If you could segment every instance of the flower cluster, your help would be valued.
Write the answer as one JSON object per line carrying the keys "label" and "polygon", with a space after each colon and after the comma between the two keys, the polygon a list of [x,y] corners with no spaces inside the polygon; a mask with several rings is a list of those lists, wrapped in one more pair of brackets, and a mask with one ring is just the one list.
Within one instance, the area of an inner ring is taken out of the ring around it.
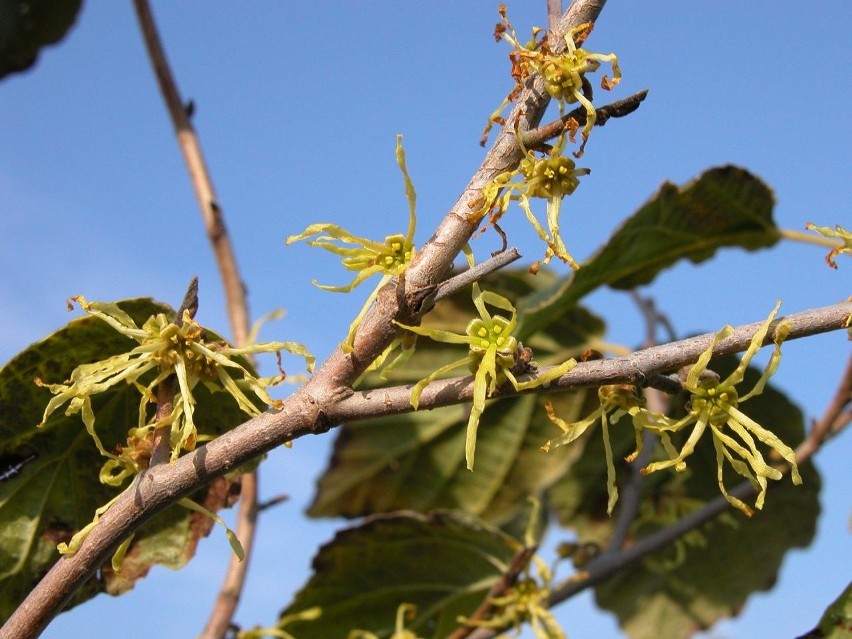
{"label": "flower cluster", "polygon": [[[524,363],[520,355],[523,350],[512,334],[517,325],[517,313],[515,307],[505,297],[490,291],[483,292],[475,282],[472,286],[472,300],[480,316],[471,320],[467,326],[464,334],[457,334],[450,331],[398,324],[409,331],[441,342],[468,345],[468,356],[441,367],[414,385],[411,395],[411,405],[417,409],[423,391],[427,385],[439,377],[461,366],[467,366],[474,376],[474,395],[467,430],[465,450],[468,470],[473,468],[477,431],[480,417],[485,408],[486,398],[494,393],[498,385],[508,380],[517,391],[544,385],[567,373],[576,365],[576,361],[571,359],[526,382],[519,382],[515,374],[527,371],[515,369]],[[510,313],[508,318],[501,315],[491,315],[487,309],[486,304]]]}
{"label": "flower cluster", "polygon": [[348,285],[342,286],[319,285],[314,279],[313,284],[321,289],[334,292],[350,292],[367,278],[380,273],[381,279],[350,326],[346,339],[341,345],[344,351],[353,352],[355,332],[381,289],[387,282],[403,273],[415,255],[413,241],[416,225],[416,194],[413,183],[408,173],[401,135],[397,135],[396,159],[404,179],[406,197],[409,205],[409,225],[405,235],[398,234],[387,236],[382,243],[355,236],[337,225],[324,223],[310,225],[303,233],[286,238],[286,245],[318,235],[317,239],[307,240],[308,245],[322,248],[343,257],[342,263],[346,269],[358,273]]}
{"label": "flower cluster", "polygon": [[[173,462],[182,452],[193,450],[200,438],[193,418],[195,403],[193,389],[200,383],[213,392],[224,391],[231,395],[241,410],[250,416],[260,415],[258,404],[265,406],[278,404],[268,394],[267,387],[283,381],[285,372],[270,378],[258,378],[246,366],[245,356],[274,351],[279,357],[282,350],[304,357],[309,371],[313,368],[314,358],[302,345],[292,342],[273,342],[234,347],[219,339],[210,339],[208,332],[185,311],[180,322],[171,321],[164,313],[151,316],[141,327],[116,303],[88,302],[81,295],[73,298],[85,312],[104,321],[121,334],[134,340],[139,345],[126,352],[75,368],[66,382],[49,385],[36,378],[37,385],[47,387],[54,395],[47,404],[39,427],[43,427],[51,415],[66,403],[65,415],[80,414],[86,429],[99,451],[107,459],[99,474],[103,484],[117,486],[148,467],[152,458],[155,431],[168,432],[168,444]],[[92,397],[124,384],[134,386],[140,394],[137,425],[128,430],[127,445],[120,445],[112,452],[106,450],[96,431]],[[96,510],[93,520],[74,535],[69,543],[57,546],[61,554],[73,554],[102,516],[118,497]],[[217,515],[185,497],[178,502],[184,507],[203,514],[224,527],[230,544],[237,556],[242,560],[243,550],[235,535]],[[149,404],[156,403],[163,384],[173,379],[177,382],[170,412],[150,417]],[[113,557],[113,568],[119,573],[123,556],[132,540],[132,536],[124,540]]]}
{"label": "flower cluster", "polygon": [[[543,259],[532,266],[531,271],[536,272],[542,263],[548,263],[554,255],[576,270],[578,266],[567,250],[560,233],[559,221],[562,199],[566,196],[572,194],[579,184],[579,177],[590,174],[590,170],[586,168],[576,168],[574,161],[562,154],[565,139],[562,135],[555,146],[540,157],[533,151],[524,149],[525,154],[517,169],[501,173],[483,188],[482,196],[471,205],[475,208],[472,218],[479,219],[487,213],[491,224],[497,224],[513,200],[518,203],[541,240],[545,242],[547,248]],[[543,227],[530,208],[530,198],[542,198],[546,200],[547,231]],[[523,144],[519,135],[518,139],[523,149]]]}
{"label": "flower cluster", "polygon": [[[79,413],[99,452],[109,459],[101,472],[101,482],[115,486],[147,467],[150,456],[154,430],[169,426],[171,433],[171,460],[175,459],[184,451],[193,450],[199,438],[193,417],[195,402],[193,390],[199,382],[213,391],[224,391],[230,394],[242,411],[251,417],[260,414],[259,402],[262,406],[276,405],[265,388],[284,380],[284,372],[270,378],[257,378],[242,362],[244,357],[265,352],[279,353],[283,350],[304,357],[310,371],[315,360],[302,345],[292,342],[278,342],[251,344],[244,347],[233,347],[220,340],[209,340],[205,330],[185,311],[180,324],[170,320],[162,313],[150,317],[141,327],[115,303],[87,302],[82,296],[72,298],[87,313],[104,321],[120,333],[136,341],[139,345],[126,352],[93,363],[77,366],[66,383],[46,384],[37,378],[36,383],[47,387],[54,395],[46,406],[40,426],[57,410],[67,403],[66,416]],[[108,391],[119,384],[133,385],[140,393],[137,425],[128,432],[128,445],[113,453],[105,449],[95,429],[95,417],[91,402],[94,395]],[[173,376],[177,380],[177,389],[171,413],[151,422],[149,404],[157,401],[156,393],[159,386]]]}
{"label": "flower cluster", "polygon": [[[531,40],[522,45],[506,15],[506,5],[501,5],[499,9],[501,20],[495,30],[495,40],[503,39],[514,48],[509,55],[511,63],[511,74],[516,84],[505,100],[491,116],[483,135],[483,143],[494,123],[506,124],[501,114],[504,108],[518,97],[525,82],[534,73],[540,74],[549,95],[558,101],[562,113],[565,104],[580,103],[586,110],[586,122],[582,130],[583,143],[575,156],[580,156],[596,119],[595,109],[591,101],[592,93],[591,85],[584,74],[598,70],[602,62],[609,62],[613,72],[613,79],[603,76],[601,83],[602,88],[610,90],[620,81],[621,75],[616,54],[592,53],[576,46],[575,39],[579,45],[588,37],[593,25],[587,23],[572,30],[564,36],[565,50],[557,51],[550,42],[544,29],[534,27]],[[571,129],[573,134],[580,126],[575,120]]]}
{"label": "flower cluster", "polygon": [[[638,397],[634,399],[616,386],[600,390],[601,406],[590,418],[569,424],[553,415],[553,419],[565,434],[545,445],[546,449],[566,444],[576,439],[601,418],[607,447],[608,483],[611,511],[616,497],[611,450],[608,443],[607,420],[615,421],[626,414],[631,416],[636,433],[637,450],[626,458],[628,462],[634,460],[642,450],[642,432],[650,432],[659,437],[667,459],[650,463],[640,471],[645,474],[668,468],[684,471],[689,457],[705,432],[710,431],[716,452],[717,480],[720,490],[730,504],[749,516],[754,512],[741,500],[727,492],[723,479],[724,468],[727,462],[735,472],[749,481],[758,491],[754,506],[759,509],[763,507],[768,481],[781,479],[782,473],[766,461],[757,445],[757,440],[774,450],[790,465],[792,482],[797,485],[802,482],[797,466],[795,452],[775,435],[742,412],[739,406],[750,398],[760,394],[780,363],[781,353],[780,347],[790,330],[789,324],[782,322],[775,330],[773,337],[775,348],[759,380],[749,392],[741,394],[737,387],[744,379],[746,368],[762,345],[780,306],[780,302],[754,335],[737,368],[724,381],[707,368],[716,346],[734,330],[728,325],[717,333],[713,341],[685,375],[681,385],[690,395],[685,416],[679,420],[648,411]],[[679,451],[674,445],[671,435],[691,428],[689,435]]]}

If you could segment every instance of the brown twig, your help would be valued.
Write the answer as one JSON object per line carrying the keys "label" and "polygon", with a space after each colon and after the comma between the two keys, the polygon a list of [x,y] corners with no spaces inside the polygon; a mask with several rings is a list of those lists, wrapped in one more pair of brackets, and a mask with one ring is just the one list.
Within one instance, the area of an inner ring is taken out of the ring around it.
{"label": "brown twig", "polygon": [[435,298],[436,302],[447,297],[468,286],[472,283],[480,280],[487,275],[504,267],[522,257],[517,248],[513,248],[500,252],[486,260],[442,282],[437,288]]}
{"label": "brown twig", "polygon": [[[619,492],[619,510],[606,552],[615,552],[621,549],[628,540],[631,528],[641,506],[641,490],[646,478],[641,472],[648,462],[653,448],[654,435],[646,430],[642,435],[643,445],[641,453],[629,464],[629,475]],[[667,317],[658,311],[652,298],[642,298],[634,289],[630,295],[643,315],[646,327],[646,334],[643,347],[649,348],[657,344],[657,329],[660,325],[668,331],[670,340],[675,340],[673,327]],[[642,390],[650,412],[658,414],[667,414],[670,404],[670,392],[679,392],[682,388],[679,382],[673,380],[673,388],[663,391],[649,384]],[[654,375],[651,381],[670,380],[664,375]]]}
{"label": "brown twig", "polygon": [[233,249],[223,220],[222,213],[204,158],[198,138],[188,116],[162,46],[148,1],[144,0],[133,0],[145,44],[163,97],[176,132],[178,144],[185,160],[196,196],[221,275],[228,305],[228,313],[235,343],[242,344],[247,339],[249,323],[243,285],[240,279]]}
{"label": "brown twig", "polygon": [[243,590],[247,573],[249,554],[252,551],[258,513],[259,474],[255,471],[240,475],[241,482],[237,520],[237,534],[246,556],[242,562],[231,553],[227,570],[206,624],[198,638],[202,639],[224,638],[232,624],[233,617],[239,603]]}
{"label": "brown twig", "polygon": [[555,33],[558,28],[559,21],[563,14],[562,7],[562,0],[547,0],[546,9],[547,9],[548,27],[551,32],[553,32],[555,37],[560,37]]}
{"label": "brown twig", "polygon": [[843,429],[852,419],[852,357],[850,357],[838,388],[821,418],[813,424],[806,439],[802,443],[797,450],[803,455],[809,457],[827,441]]}
{"label": "brown twig", "polygon": [[[181,98],[159,37],[148,0],[133,0],[147,50],[162,94],[176,132],[178,144],[185,160],[223,284],[233,341],[238,345],[244,345],[249,335],[249,316],[245,293],[234,253],[198,138],[190,120],[192,109],[186,107]],[[246,555],[242,562],[232,555],[223,584],[201,639],[220,639],[224,637],[231,623],[245,579],[254,536],[257,513],[257,470],[242,475],[240,503],[237,519],[237,534]],[[155,433],[154,456],[158,452]],[[196,290],[195,309],[198,303]],[[179,311],[178,322],[183,317]]]}
{"label": "brown twig", "polygon": [[288,500],[289,496],[285,494],[280,494],[264,501],[258,503],[258,512],[262,512],[272,508]]}
{"label": "brown twig", "polygon": [[[522,135],[524,146],[529,149],[534,149],[563,133],[569,121],[573,119],[581,126],[585,124],[587,115],[584,107],[578,107],[565,115],[549,123],[528,131]],[[595,126],[604,126],[609,119],[623,117],[637,110],[648,94],[647,89],[625,98],[596,109],[596,117]]]}

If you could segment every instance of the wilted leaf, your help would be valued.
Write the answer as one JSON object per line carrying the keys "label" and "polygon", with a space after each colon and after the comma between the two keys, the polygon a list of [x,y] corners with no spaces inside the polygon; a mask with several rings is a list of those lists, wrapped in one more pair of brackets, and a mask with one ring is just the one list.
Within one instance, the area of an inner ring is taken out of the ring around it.
{"label": "wilted leaf", "polygon": [[74,22],[82,3],[82,0],[0,0],[0,78],[10,74],[28,69],[35,63],[40,49],[44,46],[58,42],[66,33]]}
{"label": "wilted leaf", "polygon": [[[423,512],[437,508],[460,509],[499,525],[512,518],[530,494],[536,494],[559,478],[576,453],[564,448],[545,455],[538,448],[558,431],[547,418],[540,398],[528,396],[490,401],[479,423],[475,471],[471,472],[465,468],[464,447],[467,418],[466,407],[459,406],[353,423],[340,430],[329,467],[319,481],[317,493],[309,510],[310,516],[359,516],[404,509]],[[559,363],[584,350],[603,331],[600,321],[581,309],[574,309],[547,331],[528,339],[527,344],[533,348],[538,363]],[[448,362],[464,356],[465,349],[420,338],[413,360],[390,377],[394,383],[413,383]],[[427,319],[429,326],[461,331],[475,312],[468,291],[439,304]],[[529,290],[534,278],[525,273],[488,280],[483,287],[511,297]],[[578,416],[586,391],[549,396],[563,414]]]}
{"label": "wilted leaf", "polygon": [[[653,637],[684,637],[740,610],[751,593],[771,588],[787,550],[808,545],[812,540],[819,511],[818,495],[821,478],[810,463],[799,466],[805,484],[793,487],[787,475],[779,482],[771,482],[764,507],[749,519],[733,508],[700,529],[698,533],[656,553],[613,578],[596,590],[598,605],[615,613],[631,639],[649,639]],[[578,530],[582,541],[606,542],[614,520],[605,518],[606,494],[602,451],[596,451],[599,432],[594,432],[582,459],[548,494],[561,524]],[[661,513],[674,502],[692,500],[695,508],[719,496],[714,449],[708,435],[689,459],[687,474],[655,474],[645,478],[643,505],[649,513]],[[742,410],[793,446],[804,437],[802,413],[782,394],[768,385],[763,394],[749,399]],[[632,428],[627,421],[611,429],[617,447],[629,452]],[[642,520],[633,532],[637,539],[655,531],[668,523],[650,517]],[[737,358],[721,358],[712,362],[710,367],[724,377],[736,366]],[[742,388],[750,388],[761,374],[749,368]],[[729,487],[739,483],[734,476],[726,478]],[[674,406],[686,400],[682,397],[674,399]]]}
{"label": "wilted leaf", "polygon": [[[116,495],[117,489],[101,484],[98,477],[104,458],[100,456],[78,415],[53,414],[43,429],[36,429],[51,393],[33,382],[36,376],[47,382],[63,382],[78,364],[99,360],[135,347],[136,343],[93,316],[74,319],[64,328],[24,350],[0,370],[0,474],[4,479],[0,483],[0,618],[10,613],[59,557],[56,544],[69,541],[72,535],[91,521],[95,510]],[[107,564],[75,597],[72,606],[102,591],[117,594],[127,591],[155,563],[178,569],[192,557],[199,537],[208,534],[212,521],[175,505],[141,528],[128,550],[121,575],[116,575]],[[139,395],[132,386],[123,386],[93,398],[97,430],[107,450],[125,441],[128,428],[137,424]],[[211,393],[200,384],[194,391],[197,400],[196,419],[202,433],[216,435],[246,420],[227,393]],[[222,478],[192,498],[214,512],[231,502],[231,482]],[[157,312],[174,313],[170,308],[149,299],[136,299],[119,303],[139,324]]]}
{"label": "wilted leaf", "polygon": [[423,515],[408,512],[374,516],[358,526],[339,532],[332,541],[322,546],[313,561],[313,576],[296,596],[292,604],[280,613],[282,617],[318,606],[323,610],[319,620],[289,623],[286,630],[300,639],[346,638],[350,630],[362,629],[386,638],[393,630],[396,611],[401,603],[417,605],[417,619],[405,626],[422,637],[444,637],[458,625],[457,616],[470,614],[482,600],[493,582],[506,571],[519,546],[514,540],[474,518],[459,513],[439,512]]}
{"label": "wilted leaf", "polygon": [[521,301],[518,308],[522,318],[520,331],[523,337],[549,324],[565,310],[573,306],[585,295],[604,284],[619,289],[629,289],[652,281],[660,271],[683,259],[697,263],[710,259],[719,248],[732,246],[753,250],[772,246],[780,238],[772,217],[774,198],[771,191],[762,181],[745,170],[734,166],[725,166],[709,170],[681,188],[667,181],[654,196],[625,222],[599,251],[575,273]]}

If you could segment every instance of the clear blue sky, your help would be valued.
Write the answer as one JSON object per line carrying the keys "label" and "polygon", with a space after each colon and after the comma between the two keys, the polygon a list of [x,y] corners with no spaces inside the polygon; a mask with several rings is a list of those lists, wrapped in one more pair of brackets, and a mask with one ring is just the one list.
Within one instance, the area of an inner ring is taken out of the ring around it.
{"label": "clear blue sky", "polygon": [[[427,239],[480,162],[479,135],[487,117],[510,88],[506,45],[493,43],[496,1],[377,2],[295,2],[260,3],[154,2],[155,15],[183,95],[197,103],[195,120],[237,252],[254,317],[284,306],[288,317],[266,328],[263,338],[301,341],[322,357],[341,339],[363,296],[333,296],[310,287],[310,279],[343,284],[349,277],[332,257],[301,246],[285,248],[282,240],[314,222],[336,222],[368,238],[404,231],[407,211],[393,153],[396,132],[404,134],[410,170],[419,194],[419,244]],[[0,81],[0,246],[3,361],[68,321],[64,300],[74,293],[102,301],[148,295],[178,305],[191,275],[201,277],[201,322],[228,332],[219,279],[179,152],[128,2],[87,2],[66,41],[44,52],[33,71]],[[665,1],[609,3],[587,45],[591,50],[618,53],[625,79],[613,99],[647,87],[651,94],[637,114],[595,131],[582,163],[593,171],[563,208],[565,242],[578,260],[587,256],[667,178],[680,184],[712,166],[736,163],[764,178],[777,194],[776,220],[781,227],[801,229],[807,221],[850,226],[849,29],[852,5],[844,0],[808,3],[786,1],[737,3]],[[849,296],[852,261],[841,259],[839,272],[826,268],[819,248],[790,245],[756,255],[724,250],[711,264],[668,271],[647,289],[683,335],[763,319],[779,297],[784,313],[828,304]],[[793,636],[807,631],[850,578],[848,460],[851,438],[848,433],[816,458],[825,480],[818,539],[812,549],[789,554],[773,592],[752,596],[740,617],[707,635],[732,639]],[[330,538],[340,522],[304,521],[302,512],[324,465],[332,437],[301,439],[293,449],[273,452],[261,478],[264,497],[286,492],[292,499],[261,518],[258,547],[238,622],[269,624],[305,579],[315,547]],[[189,638],[201,628],[223,572],[227,543],[217,530],[186,569],[176,574],[158,567],[129,595],[115,599],[104,596],[59,617],[44,637],[111,636],[103,622],[120,623],[123,638]],[[809,419],[821,414],[851,347],[840,333],[786,345],[777,384],[796,395]],[[612,341],[640,344],[645,327],[625,294],[603,291],[588,302],[609,320]],[[572,639],[617,637],[616,625],[585,596],[557,609]],[[523,37],[544,20],[545,1],[510,3],[510,16]],[[511,241],[534,260],[541,251],[526,221],[506,222]],[[499,247],[497,236],[486,234],[473,247],[482,256]]]}

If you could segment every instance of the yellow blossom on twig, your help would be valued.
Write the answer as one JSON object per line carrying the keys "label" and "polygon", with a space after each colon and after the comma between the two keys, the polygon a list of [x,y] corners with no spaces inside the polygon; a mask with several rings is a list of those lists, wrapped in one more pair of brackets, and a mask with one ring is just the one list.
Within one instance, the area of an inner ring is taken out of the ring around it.
{"label": "yellow blossom on twig", "polygon": [[[501,114],[504,108],[517,99],[526,81],[532,74],[537,73],[542,76],[546,90],[550,96],[559,101],[560,114],[565,104],[581,103],[586,111],[586,123],[582,130],[583,143],[575,156],[580,157],[591,130],[596,120],[596,111],[591,101],[592,87],[584,74],[596,71],[604,61],[612,65],[613,79],[603,76],[600,86],[606,90],[612,89],[622,79],[617,57],[614,53],[606,54],[592,53],[575,45],[575,38],[582,45],[594,26],[590,23],[582,24],[564,36],[565,48],[560,54],[553,50],[544,29],[534,27],[531,40],[525,44],[521,43],[507,17],[505,4],[499,7],[501,22],[495,29],[495,40],[503,39],[514,47],[509,56],[511,63],[511,74],[516,83],[507,97],[490,117],[482,138],[483,145],[493,124],[506,124]],[[575,121],[572,133],[580,127]]]}
{"label": "yellow blossom on twig", "polygon": [[[198,436],[193,417],[195,402],[192,390],[200,382],[214,391],[224,390],[230,394],[243,412],[252,417],[261,413],[252,396],[265,406],[277,405],[265,389],[284,380],[284,373],[268,378],[258,378],[240,362],[238,358],[266,352],[286,351],[304,357],[310,371],[315,359],[303,346],[294,342],[273,342],[234,347],[221,340],[210,340],[205,329],[185,312],[180,325],[171,321],[162,313],[152,316],[140,327],[117,304],[87,301],[81,295],[73,298],[85,312],[104,321],[120,333],[136,341],[139,345],[129,351],[97,362],[77,366],[65,383],[49,384],[36,380],[39,385],[46,386],[54,395],[46,406],[40,426],[57,410],[67,403],[65,415],[80,414],[84,424],[100,453],[112,462],[101,476],[103,483],[117,485],[146,466],[139,461],[145,457],[110,453],[104,447],[96,431],[91,398],[122,383],[135,386],[140,394],[137,426],[129,431],[129,439],[140,443],[156,428],[170,424],[172,428],[171,459],[175,459],[184,451],[194,449]],[[172,412],[159,423],[150,423],[148,405],[155,401],[158,385],[175,375],[178,387]]]}
{"label": "yellow blossom on twig", "polygon": [[[483,188],[481,197],[471,204],[477,210],[471,215],[472,219],[478,219],[488,214],[490,224],[496,225],[506,212],[511,202],[516,200],[539,237],[546,245],[545,257],[530,268],[531,272],[536,273],[540,264],[549,262],[552,257],[557,257],[574,269],[579,268],[567,249],[561,236],[559,222],[562,201],[565,196],[572,194],[579,184],[579,177],[590,174],[590,170],[586,168],[576,168],[574,161],[562,154],[565,139],[562,135],[557,143],[541,158],[533,151],[525,149],[519,135],[518,140],[525,154],[517,169],[501,173]],[[547,231],[543,227],[531,209],[530,198],[541,198],[546,200]]]}
{"label": "yellow blossom on twig", "polygon": [[[783,323],[776,328],[773,338],[775,347],[763,373],[751,391],[741,394],[736,388],[744,379],[746,368],[765,340],[771,324],[780,306],[780,301],[752,338],[737,368],[724,381],[706,373],[715,346],[734,330],[728,325],[717,333],[712,343],[687,373],[683,386],[691,395],[686,416],[679,420],[658,415],[646,427],[659,435],[669,459],[649,464],[641,471],[645,474],[672,467],[679,471],[686,469],[686,460],[694,451],[696,445],[706,430],[711,432],[717,460],[717,480],[720,490],[729,503],[747,515],[753,514],[751,508],[727,492],[722,478],[726,460],[736,473],[747,479],[759,490],[755,503],[756,508],[761,509],[764,503],[768,479],[779,480],[783,476],[781,472],[767,463],[757,446],[756,439],[773,449],[790,464],[793,484],[799,485],[802,481],[797,466],[795,452],[771,432],[750,418],[739,408],[740,404],[762,392],[770,376],[777,370],[781,356],[781,343],[789,333],[790,325]],[[670,433],[682,431],[690,426],[694,427],[679,452],[671,442]]]}
{"label": "yellow blossom on twig", "polygon": [[[436,379],[461,366],[467,366],[474,375],[474,390],[472,406],[468,423],[465,449],[467,466],[471,471],[473,467],[477,431],[480,417],[485,408],[486,398],[494,393],[498,385],[508,380],[517,391],[544,385],[569,372],[577,363],[571,359],[526,382],[518,382],[513,369],[519,362],[519,344],[512,334],[517,325],[517,313],[515,307],[504,297],[493,292],[481,291],[478,283],[473,283],[472,297],[479,316],[468,323],[464,334],[457,334],[449,331],[397,324],[414,333],[447,343],[468,345],[469,349],[467,356],[442,367],[414,385],[411,395],[411,406],[418,407],[421,394],[427,385]],[[490,314],[485,305],[490,305],[509,313],[509,317]]]}
{"label": "yellow blossom on twig", "polygon": [[[413,183],[408,173],[401,135],[397,135],[396,154],[397,163],[403,175],[406,195],[409,206],[409,225],[405,235],[398,234],[387,236],[382,243],[353,235],[338,225],[322,223],[311,225],[301,234],[291,236],[286,239],[286,245],[305,239],[308,245],[322,248],[343,257],[342,263],[346,269],[357,272],[357,276],[346,286],[319,285],[314,279],[313,284],[321,289],[334,292],[350,292],[362,282],[375,274],[381,274],[381,279],[350,326],[347,336],[341,346],[345,352],[352,352],[356,330],[382,287],[393,278],[401,275],[415,256],[413,241],[416,225],[416,194]],[[318,235],[317,239],[306,239]]]}

